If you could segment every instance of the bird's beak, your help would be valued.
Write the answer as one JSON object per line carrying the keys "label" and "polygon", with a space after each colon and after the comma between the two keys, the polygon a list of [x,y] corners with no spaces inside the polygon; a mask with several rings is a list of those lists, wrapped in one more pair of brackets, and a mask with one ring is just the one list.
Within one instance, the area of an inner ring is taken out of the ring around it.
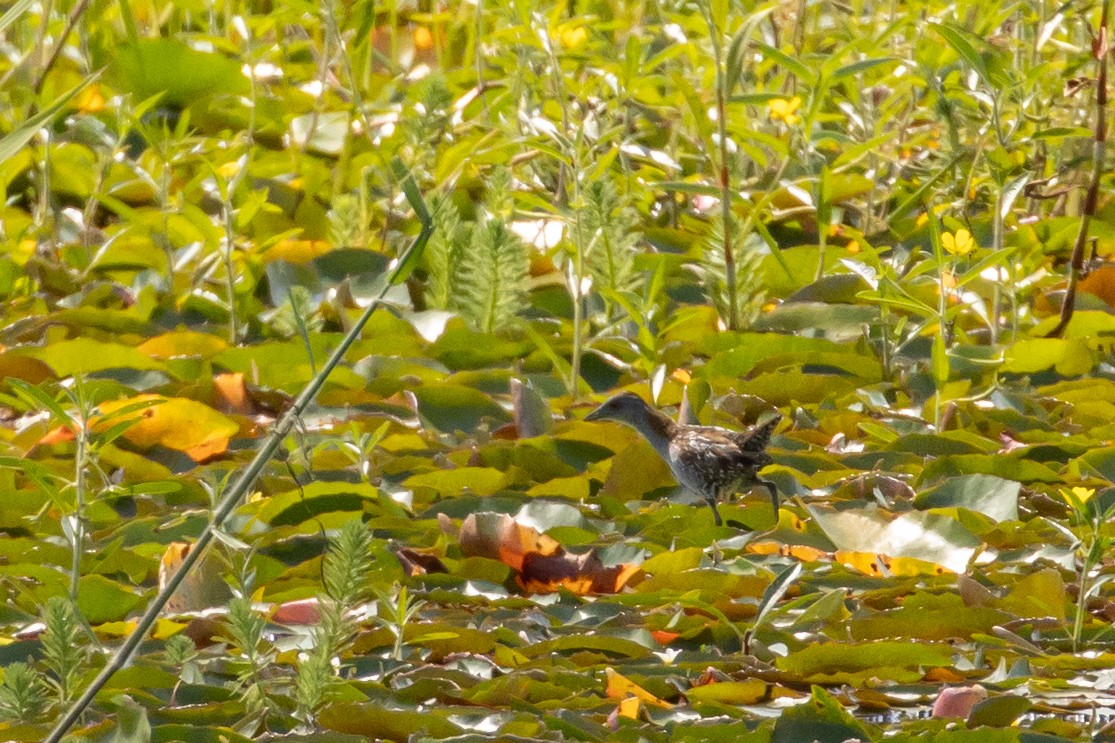
{"label": "bird's beak", "polygon": [[601,408],[597,408],[585,416],[583,420],[587,422],[604,420],[605,416]]}

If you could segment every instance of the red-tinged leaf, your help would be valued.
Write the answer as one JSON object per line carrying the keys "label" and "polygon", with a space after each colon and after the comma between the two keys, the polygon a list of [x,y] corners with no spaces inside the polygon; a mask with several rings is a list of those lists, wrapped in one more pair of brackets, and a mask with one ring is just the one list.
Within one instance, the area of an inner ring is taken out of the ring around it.
{"label": "red-tinged leaf", "polygon": [[320,607],[317,597],[299,600],[289,601],[278,605],[271,614],[271,620],[279,624],[296,625],[317,625],[320,621]]}
{"label": "red-tinged leaf", "polygon": [[949,718],[953,717],[967,719],[976,703],[984,700],[988,697],[987,689],[977,684],[972,686],[962,687],[947,687],[940,691],[932,707],[932,716],[939,718]]}
{"label": "red-tinged leaf", "polygon": [[498,560],[517,572],[519,584],[529,593],[549,593],[563,588],[579,595],[617,592],[623,588],[631,578],[640,572],[639,565],[629,564],[605,566],[593,552],[576,555],[568,554],[556,540],[530,527],[520,524],[508,515],[487,512],[469,515],[463,522],[460,532],[461,551],[467,556],[480,556]]}

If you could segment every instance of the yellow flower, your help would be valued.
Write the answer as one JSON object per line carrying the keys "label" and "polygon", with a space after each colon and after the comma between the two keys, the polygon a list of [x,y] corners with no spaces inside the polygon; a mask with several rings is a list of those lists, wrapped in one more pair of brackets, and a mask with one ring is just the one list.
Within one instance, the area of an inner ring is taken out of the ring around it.
{"label": "yellow flower", "polygon": [[426,50],[432,48],[434,44],[433,34],[429,28],[423,25],[415,26],[413,34],[414,43],[416,48],[420,50]]}
{"label": "yellow flower", "polygon": [[956,256],[964,256],[971,252],[974,248],[975,244],[970,232],[966,229],[961,228],[954,233],[945,233],[941,235],[941,242],[944,249],[949,253]]}
{"label": "yellow flower", "polygon": [[1089,488],[1079,486],[1071,488],[1072,494],[1082,503],[1086,503],[1096,492],[1094,488]]}
{"label": "yellow flower", "polygon": [[84,89],[76,98],[75,104],[82,113],[98,113],[105,109],[106,101],[100,89],[99,85],[94,84]]}
{"label": "yellow flower", "polygon": [[769,104],[770,116],[771,120],[780,120],[791,126],[800,121],[800,117],[796,113],[802,102],[801,97],[795,96],[789,100],[779,98],[771,100]]}
{"label": "yellow flower", "polygon": [[587,29],[581,24],[576,26],[567,26],[560,31],[559,38],[563,47],[567,49],[576,49],[582,46],[586,41],[588,37]]}

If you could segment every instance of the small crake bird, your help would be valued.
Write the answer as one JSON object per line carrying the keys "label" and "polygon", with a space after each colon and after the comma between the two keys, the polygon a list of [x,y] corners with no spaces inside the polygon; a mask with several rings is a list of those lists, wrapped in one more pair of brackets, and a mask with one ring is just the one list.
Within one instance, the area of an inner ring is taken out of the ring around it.
{"label": "small crake bird", "polygon": [[585,417],[586,421],[612,420],[623,423],[633,428],[645,438],[668,465],[679,484],[702,497],[711,506],[717,526],[723,523],[716,507],[721,495],[737,492],[750,486],[762,485],[770,491],[776,519],[779,508],[778,491],[773,483],[758,476],[758,471],[774,460],[764,451],[774,429],[781,419],[780,415],[745,432],[738,432],[716,426],[685,425],[676,423],[664,414],[654,409],[634,393],[626,392],[610,398]]}

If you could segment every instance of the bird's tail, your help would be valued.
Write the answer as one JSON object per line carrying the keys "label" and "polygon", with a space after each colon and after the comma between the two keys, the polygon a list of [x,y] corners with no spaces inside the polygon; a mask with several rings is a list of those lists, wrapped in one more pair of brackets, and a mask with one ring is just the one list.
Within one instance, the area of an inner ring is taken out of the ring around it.
{"label": "bird's tail", "polygon": [[782,419],[782,414],[777,414],[764,423],[756,425],[747,431],[745,435],[745,439],[742,443],[742,448],[747,451],[756,452],[760,452],[764,451],[769,442],[773,432]]}

